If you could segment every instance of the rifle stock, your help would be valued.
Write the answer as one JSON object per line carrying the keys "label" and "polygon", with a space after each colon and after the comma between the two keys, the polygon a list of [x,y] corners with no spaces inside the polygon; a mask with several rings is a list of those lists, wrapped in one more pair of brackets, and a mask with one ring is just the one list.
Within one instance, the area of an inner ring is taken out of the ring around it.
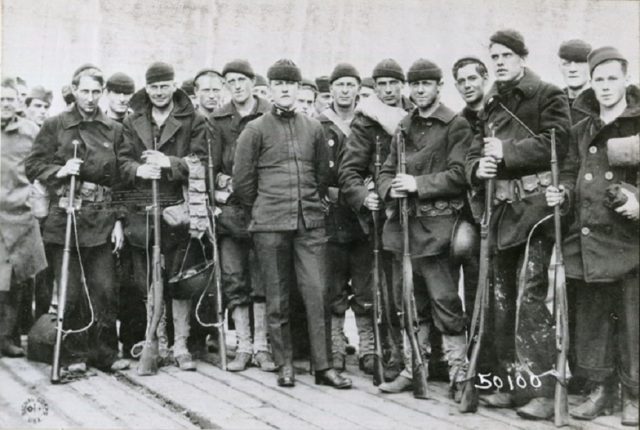
{"label": "rifle stock", "polygon": [[[409,340],[412,352],[412,368],[413,395],[417,398],[427,398],[427,371],[423,360],[421,351],[417,336],[417,332],[419,328],[414,295],[413,273],[410,249],[408,197],[400,198],[400,210],[403,239],[402,276],[403,318],[405,327],[405,331]],[[398,154],[399,166],[398,173],[406,174],[406,156],[404,135],[401,127],[397,135]]]}
{"label": "rifle stock", "polygon": [[222,370],[227,370],[226,334],[224,324],[224,310],[222,302],[222,289],[221,280],[220,263],[217,242],[215,210],[215,176],[211,147],[212,143],[209,138],[207,141],[208,169],[208,189],[209,211],[211,223],[211,240],[213,249],[214,269],[215,294],[216,308],[216,326],[218,333],[218,345],[220,360],[220,366]]}
{"label": "rifle stock", "polygon": [[[76,176],[71,174],[70,179],[68,203],[66,210],[67,214],[65,233],[65,239],[62,259],[60,280],[58,288],[58,305],[56,317],[56,336],[53,351],[52,365],[50,379],[51,383],[55,384],[60,383],[61,379],[60,372],[60,364],[63,335],[63,327],[69,276],[69,268],[71,244],[71,234],[74,220]],[[77,149],[79,144],[79,140],[73,140],[74,153],[73,158],[77,158]]]}
{"label": "rifle stock", "polygon": [[[382,343],[380,327],[382,323],[382,300],[380,272],[381,268],[380,258],[381,243],[379,235],[379,230],[380,218],[379,209],[372,212],[374,232],[373,230],[373,255],[374,259],[373,264],[373,283],[374,291],[373,298],[374,300],[373,307],[374,354],[373,383],[376,387],[384,382],[384,375]],[[378,179],[381,166],[380,143],[378,135],[376,136],[375,149],[375,155],[374,184],[377,184]]]}
{"label": "rifle stock", "polygon": [[[566,292],[566,281],[562,250],[562,240],[560,208],[557,204],[554,208],[554,225],[556,257],[554,271],[555,313],[556,333],[555,331],[557,353],[556,366],[557,377],[555,386],[554,405],[554,423],[556,427],[569,425],[567,382],[566,373],[567,355],[569,344],[568,321],[568,312]],[[559,184],[558,164],[556,146],[555,129],[551,129],[551,161],[552,183],[554,187],[558,188]]]}

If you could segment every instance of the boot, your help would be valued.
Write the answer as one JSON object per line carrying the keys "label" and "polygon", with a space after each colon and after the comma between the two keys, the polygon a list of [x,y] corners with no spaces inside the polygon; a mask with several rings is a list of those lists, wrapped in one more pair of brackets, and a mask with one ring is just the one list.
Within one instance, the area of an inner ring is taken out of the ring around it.
{"label": "boot", "polygon": [[443,347],[444,355],[447,361],[449,373],[448,371],[450,383],[450,397],[456,401],[460,401],[461,391],[461,386],[465,378],[468,365],[468,361],[466,353],[467,348],[465,335],[443,335]]}
{"label": "boot", "polygon": [[331,344],[333,362],[332,365],[338,371],[344,371],[345,367],[346,339],[343,332],[345,318],[344,314],[339,315],[333,314],[331,316]]}
{"label": "boot", "polygon": [[341,376],[334,368],[329,368],[322,371],[315,372],[315,385],[327,385],[339,389],[349,389],[352,385],[352,381],[348,378]]}
{"label": "boot", "polygon": [[267,339],[266,316],[266,304],[263,302],[253,302],[254,322],[254,340],[253,345],[254,353],[252,362],[257,367],[266,372],[275,372],[277,368],[269,351]]}
{"label": "boot", "polygon": [[26,355],[23,349],[15,344],[13,340],[13,333],[16,326],[17,312],[10,302],[8,293],[2,293],[0,296],[0,355],[14,358]]}
{"label": "boot", "polygon": [[237,306],[233,309],[232,316],[235,326],[238,346],[234,360],[228,363],[227,370],[233,372],[244,371],[250,364],[252,357],[252,349],[249,311],[249,307],[245,305],[241,306]]}
{"label": "boot", "polygon": [[359,367],[364,373],[369,375],[373,374],[373,361],[374,345],[373,322],[371,315],[356,315],[355,321],[359,337]]}
{"label": "boot", "polygon": [[192,371],[196,369],[196,366],[187,347],[187,339],[189,335],[190,325],[190,300],[182,300],[172,299],[172,305],[174,328],[174,339],[173,352],[174,358],[179,368],[186,371]]}
{"label": "boot", "polygon": [[532,399],[525,405],[517,409],[516,411],[519,416],[526,419],[535,420],[550,420],[554,415],[554,402],[553,398],[537,397]]}
{"label": "boot", "polygon": [[570,414],[573,418],[581,420],[592,420],[601,415],[609,415],[611,411],[612,390],[610,386],[603,384],[598,384],[591,392],[587,398],[582,404],[570,410]]}
{"label": "boot", "polygon": [[391,382],[387,382],[383,383],[378,386],[379,390],[384,393],[399,393],[405,391],[410,391],[413,386],[412,379],[399,374],[396,379]]}
{"label": "boot", "polygon": [[625,426],[638,426],[639,421],[638,418],[638,396],[633,394],[630,389],[629,389],[624,386],[622,388],[622,413],[621,424]]}

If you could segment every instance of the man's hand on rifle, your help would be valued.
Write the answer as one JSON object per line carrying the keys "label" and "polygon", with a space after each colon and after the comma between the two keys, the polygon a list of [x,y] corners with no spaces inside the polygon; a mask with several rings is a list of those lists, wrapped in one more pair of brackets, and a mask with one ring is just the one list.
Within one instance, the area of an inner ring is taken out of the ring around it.
{"label": "man's hand on rifle", "polygon": [[566,196],[565,188],[561,184],[558,188],[552,185],[546,188],[545,194],[546,202],[549,207],[553,207],[561,205],[564,203]]}
{"label": "man's hand on rifle", "polygon": [[111,235],[111,241],[114,245],[112,253],[116,254],[122,249],[124,242],[124,233],[122,223],[123,221],[117,220],[114,225]]}
{"label": "man's hand on rifle", "polygon": [[365,207],[371,211],[376,211],[381,209],[382,208],[380,196],[379,198],[378,194],[374,191],[370,191],[363,203]]}
{"label": "man's hand on rifle", "polygon": [[407,197],[408,193],[412,193],[417,191],[417,183],[415,177],[411,175],[404,174],[398,173],[391,183],[390,197],[395,198],[402,198]]}
{"label": "man's hand on rifle", "polygon": [[161,168],[168,168],[171,166],[169,157],[159,151],[153,150],[145,150],[142,154],[141,159],[147,164],[151,164],[156,165]]}
{"label": "man's hand on rifle", "polygon": [[618,213],[627,218],[634,221],[638,221],[639,217],[639,212],[640,206],[637,198],[635,194],[626,189],[621,187],[620,190],[622,193],[626,195],[627,199],[626,203],[614,209]]}
{"label": "man's hand on rifle", "polygon": [[136,172],[136,176],[140,178],[145,179],[152,180],[161,178],[161,168],[154,164],[142,164],[137,168]]}
{"label": "man's hand on rifle", "polygon": [[491,179],[495,177],[497,173],[498,164],[495,158],[491,156],[485,156],[479,160],[478,166],[476,171],[476,175],[478,179],[482,180]]}
{"label": "man's hand on rifle", "polygon": [[499,162],[503,159],[503,148],[502,141],[495,137],[487,137],[482,140],[484,141],[483,154],[484,157],[492,157]]}
{"label": "man's hand on rifle", "polygon": [[67,160],[66,164],[59,169],[56,173],[56,178],[62,178],[73,175],[75,176],[79,174],[81,164],[83,163],[83,160],[76,158],[71,159]]}

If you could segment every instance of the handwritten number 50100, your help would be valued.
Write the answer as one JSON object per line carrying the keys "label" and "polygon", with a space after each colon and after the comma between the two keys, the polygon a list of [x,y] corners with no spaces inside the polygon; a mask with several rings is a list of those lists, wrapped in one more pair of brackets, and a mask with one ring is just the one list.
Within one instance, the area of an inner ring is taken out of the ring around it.
{"label": "handwritten number 50100", "polygon": [[[507,382],[509,390],[513,391],[517,388],[524,389],[529,385],[534,388],[539,388],[542,384],[538,376],[534,374],[529,375],[529,379],[528,382],[520,372],[514,378],[509,374],[507,377]],[[489,373],[484,374],[480,373],[478,375],[479,383],[475,384],[476,388],[486,390],[493,388],[501,389],[505,387],[505,383],[500,376]]]}

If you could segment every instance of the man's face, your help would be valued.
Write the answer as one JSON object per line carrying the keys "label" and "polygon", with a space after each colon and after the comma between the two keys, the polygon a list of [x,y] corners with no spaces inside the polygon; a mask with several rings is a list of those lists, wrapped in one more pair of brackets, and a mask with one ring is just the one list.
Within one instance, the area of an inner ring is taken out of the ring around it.
{"label": "man's face", "polygon": [[26,109],[26,105],[25,102],[29,92],[28,88],[24,85],[20,84],[17,84],[16,87],[18,91],[18,101],[17,110],[18,112],[22,112]]}
{"label": "man's face", "polygon": [[109,108],[112,112],[123,115],[127,112],[130,100],[133,94],[126,94],[107,90],[106,92]]}
{"label": "man's face", "polygon": [[170,105],[174,94],[176,90],[175,82],[171,81],[161,81],[145,85],[145,89],[151,101],[152,105],[158,108],[164,108]]}
{"label": "man's face", "polygon": [[271,101],[271,96],[270,92],[269,87],[265,86],[254,86],[252,91],[254,95],[261,97],[267,100]]}
{"label": "man's face", "polygon": [[343,108],[348,108],[354,105],[359,86],[358,80],[354,77],[343,77],[336,80],[331,84],[331,96],[336,105]]}
{"label": "man's face", "polygon": [[287,109],[293,108],[296,103],[299,85],[298,82],[293,81],[273,80],[270,83],[270,87],[274,104],[275,104],[282,108]]}
{"label": "man's face", "polygon": [[478,66],[477,64],[468,64],[457,70],[457,78],[455,85],[458,91],[467,105],[472,105],[477,103],[482,100],[487,82],[487,78],[480,75],[477,70]]}
{"label": "man's face", "polygon": [[626,96],[626,79],[627,77],[622,68],[622,65],[617,61],[609,61],[599,65],[593,70],[591,78],[591,85],[595,93],[596,98],[601,106],[612,107],[621,101]]}
{"label": "man's face", "polygon": [[490,55],[494,69],[495,76],[497,81],[511,81],[519,77],[523,71],[525,64],[524,59],[507,47],[497,43],[493,43],[490,48]]}
{"label": "man's face", "polygon": [[382,102],[390,106],[396,106],[400,104],[402,96],[402,91],[403,83],[399,80],[395,78],[380,77],[375,80],[375,93]]}
{"label": "man's face", "polygon": [[244,104],[252,95],[252,91],[254,82],[255,81],[243,74],[232,72],[230,72],[225,75],[225,79],[228,91],[230,92],[233,100],[239,104]]}
{"label": "man's face", "polygon": [[31,120],[41,127],[44,121],[48,116],[48,112],[51,105],[44,100],[33,98],[30,102],[26,109],[26,114],[27,118]]}
{"label": "man's face", "polygon": [[579,89],[584,87],[589,82],[589,67],[587,62],[578,62],[561,59],[560,67],[565,84],[572,89]]}
{"label": "man's face", "polygon": [[358,93],[360,98],[363,99],[369,98],[371,96],[375,94],[374,90],[372,88],[368,87],[361,86]]}
{"label": "man's face", "polygon": [[90,76],[82,76],[76,86],[72,85],[72,90],[75,97],[77,108],[81,111],[88,115],[93,115],[97,110],[99,101],[102,95],[102,86],[97,80]]}
{"label": "man's face", "polygon": [[195,83],[195,93],[198,99],[198,104],[206,110],[211,112],[219,106],[223,83],[222,78],[216,75],[201,75]]}
{"label": "man's face", "polygon": [[430,108],[436,100],[440,92],[441,82],[429,79],[431,80],[421,80],[412,82],[409,84],[411,96],[412,99],[419,109],[424,110]]}
{"label": "man's face", "polygon": [[326,93],[318,93],[315,102],[315,108],[318,113],[323,111],[328,108],[331,104],[333,100],[331,91]]}
{"label": "man's face", "polygon": [[296,110],[308,116],[312,116],[314,109],[314,104],[316,96],[313,90],[308,88],[302,88],[298,90],[295,104]]}
{"label": "man's face", "polygon": [[9,88],[2,87],[0,97],[1,119],[6,121],[12,119],[17,112],[17,108],[19,101],[19,95],[17,90]]}

